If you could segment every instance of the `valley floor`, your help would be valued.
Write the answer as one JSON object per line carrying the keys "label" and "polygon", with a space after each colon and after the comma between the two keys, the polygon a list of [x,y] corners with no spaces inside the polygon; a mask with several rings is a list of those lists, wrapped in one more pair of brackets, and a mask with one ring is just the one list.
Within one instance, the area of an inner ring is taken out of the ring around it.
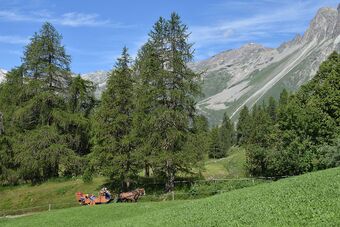
{"label": "valley floor", "polygon": [[254,226],[304,226],[308,225],[329,226],[340,226],[340,168],[335,168],[280,180],[276,182],[254,186],[232,191],[207,198],[187,201],[149,202],[129,204],[115,204],[87,207],[67,208],[14,219],[0,219],[0,226],[231,226],[249,225]]}

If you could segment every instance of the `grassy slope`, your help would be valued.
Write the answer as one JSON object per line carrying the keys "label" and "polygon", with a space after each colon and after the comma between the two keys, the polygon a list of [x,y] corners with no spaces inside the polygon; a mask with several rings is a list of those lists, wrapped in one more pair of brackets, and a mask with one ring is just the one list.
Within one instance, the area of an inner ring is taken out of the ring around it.
{"label": "grassy slope", "polygon": [[245,167],[244,165],[246,160],[245,151],[244,149],[240,148],[233,148],[230,155],[228,157],[220,159],[212,159],[206,162],[205,167],[205,171],[202,173],[205,179],[216,178],[226,178],[241,177],[245,177],[246,173]]}
{"label": "grassy slope", "polygon": [[53,204],[60,204],[66,206],[72,206],[72,203],[76,203],[75,198],[75,192],[79,191],[90,192],[96,192],[100,189],[98,188],[105,183],[105,179],[102,177],[98,177],[100,178],[95,178],[93,182],[89,184],[87,182],[86,184],[80,179],[69,180],[63,181],[50,181],[36,186],[26,185],[11,187],[0,187],[1,198],[0,207],[0,215],[2,210],[14,210],[18,209],[34,207],[45,206],[50,203]]}
{"label": "grassy slope", "polygon": [[334,168],[278,181],[270,184],[264,184],[246,188],[203,199],[186,202],[182,201],[151,203],[123,204],[116,204],[88,207],[72,208],[37,214],[31,216],[15,219],[0,219],[0,225],[5,226],[37,226],[41,225],[54,226],[85,226],[89,225],[104,226],[217,226],[240,225],[281,226],[303,226],[308,225],[331,226],[340,226],[340,168]]}
{"label": "grassy slope", "polygon": [[[0,207],[0,216],[4,213],[9,214],[12,209],[14,213],[24,213],[32,211],[46,210],[48,208],[48,204],[52,204],[53,208],[77,206],[75,199],[75,192],[79,191],[91,193],[97,193],[102,185],[105,183],[105,178],[95,178],[91,184],[85,183],[80,179],[57,181],[50,181],[36,186],[26,185],[11,187],[0,187],[1,198]],[[221,159],[207,161],[203,175],[206,179],[215,178],[224,178],[243,177],[245,172],[244,168],[245,156],[244,150],[235,148],[229,157]],[[216,190],[231,190],[236,187],[241,187],[238,185],[234,185],[220,184]],[[214,190],[210,187],[205,188],[200,187],[196,190]],[[32,210],[31,207],[37,207]],[[25,210],[19,210],[17,209],[24,209]],[[246,187],[243,184],[242,187]]]}

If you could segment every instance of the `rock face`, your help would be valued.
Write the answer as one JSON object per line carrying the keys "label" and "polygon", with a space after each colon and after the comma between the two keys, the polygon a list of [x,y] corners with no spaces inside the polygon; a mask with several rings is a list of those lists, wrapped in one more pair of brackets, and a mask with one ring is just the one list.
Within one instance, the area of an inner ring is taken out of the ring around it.
{"label": "rock face", "polygon": [[8,72],[6,70],[2,69],[0,69],[0,83],[4,81],[5,77],[5,74]]}
{"label": "rock face", "polygon": [[106,82],[108,78],[108,72],[104,71],[96,71],[96,72],[85,74],[82,75],[83,78],[89,80],[93,82],[96,87],[96,91],[95,94],[98,99],[105,88],[106,86]]}
{"label": "rock face", "polygon": [[321,62],[325,60],[331,52],[340,50],[340,6],[338,9],[328,8],[321,8],[311,22],[309,27],[303,36],[298,35],[292,40],[284,43],[277,48],[273,49],[264,47],[258,44],[247,44],[236,50],[232,50],[220,53],[206,60],[194,63],[191,68],[199,72],[204,72],[203,85],[203,91],[206,96],[198,102],[198,107],[201,112],[207,116],[212,124],[220,124],[224,112],[227,112],[235,121],[239,112],[244,105],[251,107],[256,103],[270,96],[278,97],[283,88],[290,90],[296,90],[303,84],[314,76]]}

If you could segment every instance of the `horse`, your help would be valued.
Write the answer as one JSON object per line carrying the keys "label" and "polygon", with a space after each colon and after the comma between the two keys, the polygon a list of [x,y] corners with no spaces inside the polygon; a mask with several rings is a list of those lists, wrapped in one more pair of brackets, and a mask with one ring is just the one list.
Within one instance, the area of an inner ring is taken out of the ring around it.
{"label": "horse", "polygon": [[137,202],[139,198],[140,197],[145,195],[145,189],[143,188],[138,188],[133,191],[128,192],[124,192],[120,193],[118,198],[118,202]]}

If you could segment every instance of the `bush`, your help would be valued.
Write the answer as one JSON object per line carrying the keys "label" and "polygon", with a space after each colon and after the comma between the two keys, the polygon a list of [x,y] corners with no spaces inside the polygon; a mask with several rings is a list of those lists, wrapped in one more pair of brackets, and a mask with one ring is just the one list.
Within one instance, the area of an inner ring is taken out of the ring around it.
{"label": "bush", "polygon": [[93,181],[93,171],[89,168],[87,168],[84,172],[83,176],[82,177],[83,182],[85,183],[89,183]]}

